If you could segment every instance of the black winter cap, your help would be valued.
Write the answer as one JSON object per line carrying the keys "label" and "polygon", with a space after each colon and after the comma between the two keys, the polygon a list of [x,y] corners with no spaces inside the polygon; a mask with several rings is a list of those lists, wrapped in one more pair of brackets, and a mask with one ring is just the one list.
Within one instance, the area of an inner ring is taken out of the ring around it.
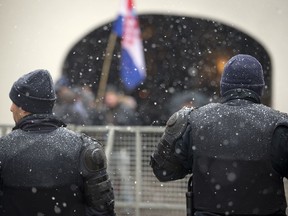
{"label": "black winter cap", "polygon": [[264,79],[262,67],[259,61],[255,58],[249,55],[242,54],[238,54],[230,59],[225,65],[220,84],[221,88],[221,95],[228,91],[232,89],[240,88],[249,89],[255,92],[260,96],[262,95],[263,88],[265,84]]}
{"label": "black winter cap", "polygon": [[19,78],[13,85],[10,91],[9,97],[13,102],[15,104],[19,107],[28,112],[36,114],[45,114],[52,113],[52,111],[56,97],[54,86],[50,73],[47,70],[39,69],[26,74]]}

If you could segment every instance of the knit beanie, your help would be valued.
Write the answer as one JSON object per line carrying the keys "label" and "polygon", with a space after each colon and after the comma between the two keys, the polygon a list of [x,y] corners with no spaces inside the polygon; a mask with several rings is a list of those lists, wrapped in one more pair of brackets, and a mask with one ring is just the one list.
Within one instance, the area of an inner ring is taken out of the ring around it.
{"label": "knit beanie", "polygon": [[249,55],[242,54],[238,54],[230,59],[225,65],[220,84],[221,95],[230,90],[239,88],[251,90],[255,92],[260,96],[262,95],[263,88],[265,84],[264,79],[262,67],[259,61],[255,58]]}
{"label": "knit beanie", "polygon": [[48,114],[52,113],[52,111],[56,97],[54,86],[51,76],[47,70],[39,69],[24,75],[17,80],[13,85],[10,91],[9,97],[13,102],[15,104],[19,107],[28,112],[35,114]]}

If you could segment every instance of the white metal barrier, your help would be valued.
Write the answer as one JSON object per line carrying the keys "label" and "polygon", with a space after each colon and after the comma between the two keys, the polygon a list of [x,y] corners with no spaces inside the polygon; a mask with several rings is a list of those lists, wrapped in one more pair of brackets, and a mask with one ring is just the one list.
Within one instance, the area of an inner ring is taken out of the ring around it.
{"label": "white metal barrier", "polygon": [[155,177],[149,164],[151,155],[161,136],[164,130],[164,127],[144,126],[123,127],[118,126],[96,127],[80,127],[78,126],[70,129],[78,132],[82,132],[92,137],[94,137],[105,146],[106,153],[108,160],[109,174],[112,180],[114,187],[116,199],[117,215],[156,216],[166,215],[164,216],[186,215],[185,200],[185,194],[187,187],[188,177],[182,180],[166,183],[159,182]]}

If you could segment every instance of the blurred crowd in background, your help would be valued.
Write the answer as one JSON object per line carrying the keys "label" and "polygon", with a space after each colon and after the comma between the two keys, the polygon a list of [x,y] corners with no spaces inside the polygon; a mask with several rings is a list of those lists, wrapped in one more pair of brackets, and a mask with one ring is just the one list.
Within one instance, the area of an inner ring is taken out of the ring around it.
{"label": "blurred crowd in background", "polygon": [[[57,97],[56,103],[53,110],[54,114],[67,124],[80,125],[86,126],[93,125],[143,125],[145,115],[149,115],[149,113],[143,113],[136,100],[132,96],[126,95],[114,85],[107,85],[104,97],[101,99],[101,103],[97,103],[96,96],[92,89],[86,85],[78,86],[72,85],[67,77],[63,76],[56,82],[55,86]],[[174,95],[171,99],[170,104],[168,104],[168,110],[165,110],[169,116],[184,106],[192,107],[205,105],[208,101],[208,97],[199,93],[196,93],[192,91],[185,91]]]}
{"label": "blurred crowd in background", "polygon": [[108,85],[104,96],[100,103],[96,103],[96,97],[89,86],[72,86],[67,78],[63,76],[56,82],[55,86],[57,97],[56,103],[53,112],[58,117],[67,124],[82,125],[142,125],[136,110],[137,104],[133,97],[125,95],[114,86]]}

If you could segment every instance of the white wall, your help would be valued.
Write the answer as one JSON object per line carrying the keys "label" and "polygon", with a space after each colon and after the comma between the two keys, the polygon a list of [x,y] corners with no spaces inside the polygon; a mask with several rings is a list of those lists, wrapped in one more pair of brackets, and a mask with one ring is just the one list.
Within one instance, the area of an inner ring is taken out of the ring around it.
{"label": "white wall", "polygon": [[[119,6],[119,0],[36,0],[0,0],[0,89],[1,93],[0,124],[13,124],[12,116],[9,110],[11,103],[8,96],[11,86],[16,79],[23,74],[38,68],[49,69],[55,81],[60,74],[62,64],[69,50],[80,38],[104,23],[112,21],[116,17]],[[273,107],[284,112],[288,112],[288,104],[285,100],[288,94],[286,66],[288,45],[288,30],[287,26],[288,20],[288,0],[267,0],[263,1],[255,0],[159,0],[134,0],[138,14],[149,13],[162,13],[174,15],[184,15],[214,19],[243,31],[261,42],[269,53],[271,57],[273,68]]]}

